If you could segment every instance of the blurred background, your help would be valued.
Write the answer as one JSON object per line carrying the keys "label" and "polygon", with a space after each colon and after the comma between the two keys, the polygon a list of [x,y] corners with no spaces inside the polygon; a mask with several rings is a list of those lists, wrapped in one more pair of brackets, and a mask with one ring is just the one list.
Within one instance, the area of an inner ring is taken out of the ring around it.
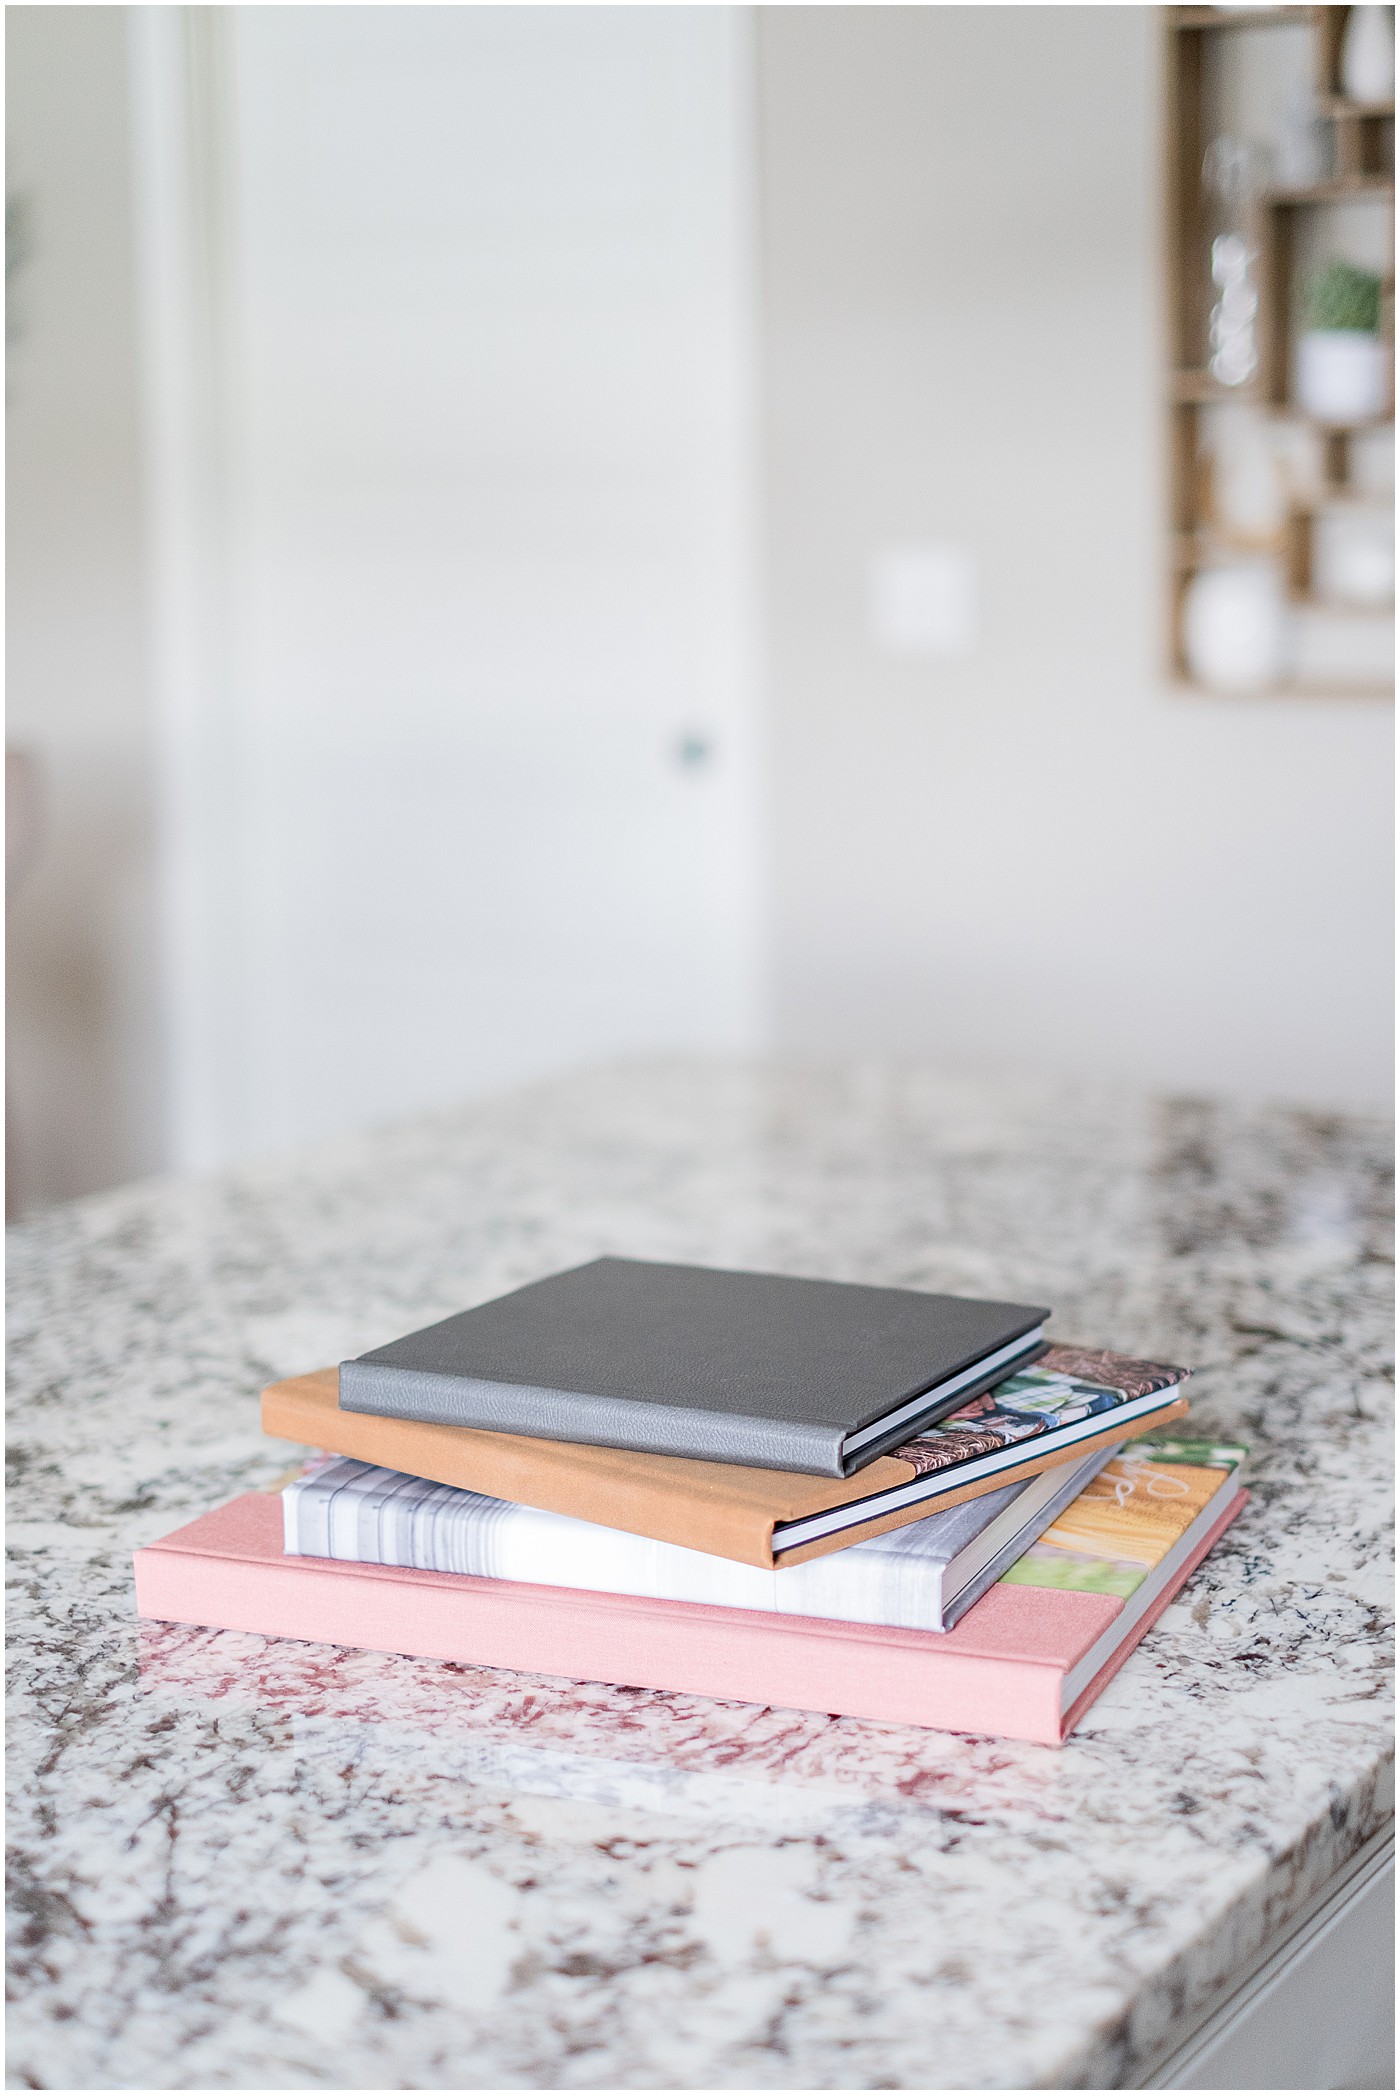
{"label": "blurred background", "polygon": [[7,10],[9,1143],[12,1212],[163,1170],[206,1169],[605,1058],[649,1052],[876,1052],[1347,1106],[1384,1103],[1389,1089],[1391,705],[1373,692],[1202,688],[1173,670],[1166,345],[1172,294],[1162,135],[1171,113],[1163,10],[1122,7],[19,7]]}

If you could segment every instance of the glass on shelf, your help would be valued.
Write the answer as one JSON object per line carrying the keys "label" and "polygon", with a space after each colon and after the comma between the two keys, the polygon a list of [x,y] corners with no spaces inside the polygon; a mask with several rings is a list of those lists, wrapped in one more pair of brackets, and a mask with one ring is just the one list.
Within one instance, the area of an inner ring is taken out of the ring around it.
{"label": "glass on shelf", "polygon": [[1256,206],[1261,185],[1258,150],[1244,140],[1222,135],[1211,141],[1202,166],[1210,282],[1206,359],[1209,374],[1222,386],[1233,388],[1249,383],[1258,373],[1260,360],[1258,337],[1259,296],[1258,279],[1259,248],[1255,230]]}

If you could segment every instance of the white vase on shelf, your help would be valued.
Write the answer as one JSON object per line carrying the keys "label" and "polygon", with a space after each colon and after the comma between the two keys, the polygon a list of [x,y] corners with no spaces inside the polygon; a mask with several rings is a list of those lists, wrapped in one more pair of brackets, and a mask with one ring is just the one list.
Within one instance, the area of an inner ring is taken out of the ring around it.
{"label": "white vase on shelf", "polygon": [[1295,363],[1295,397],[1305,413],[1317,421],[1336,426],[1352,426],[1374,420],[1383,412],[1386,395],[1386,350],[1377,334],[1359,329],[1311,329],[1297,339]]}
{"label": "white vase on shelf", "polygon": [[1285,671],[1287,620],[1281,576],[1275,565],[1260,560],[1198,571],[1188,584],[1183,609],[1183,650],[1192,676],[1202,684],[1221,693],[1247,695],[1276,687]]}
{"label": "white vase on shelf", "polygon": [[1340,83],[1347,98],[1362,104],[1386,103],[1393,97],[1395,77],[1394,10],[1392,6],[1368,4],[1351,6],[1342,41],[1340,60]]}
{"label": "white vase on shelf", "polygon": [[1319,510],[1313,521],[1311,566],[1314,592],[1319,599],[1362,608],[1383,609],[1393,603],[1395,573],[1394,514],[1383,505],[1365,506],[1353,504]]}

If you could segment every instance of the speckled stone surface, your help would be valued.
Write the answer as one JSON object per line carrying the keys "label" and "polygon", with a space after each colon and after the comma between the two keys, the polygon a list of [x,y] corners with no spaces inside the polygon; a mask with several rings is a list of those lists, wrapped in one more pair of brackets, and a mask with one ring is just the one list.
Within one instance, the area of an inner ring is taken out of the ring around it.
{"label": "speckled stone surface", "polygon": [[[11,1234],[11,1462],[12,2085],[37,2087],[1112,2087],[1131,2075],[1390,1814],[1388,1126],[1351,1119],[865,1067],[788,1069],[669,1063],[597,1073],[207,1183],[150,1185],[72,1205]],[[1052,1301],[1056,1335],[1195,1365],[1198,1424],[1252,1442],[1252,1504],[1062,1751],[136,1622],[129,1552],[235,1492],[271,1483],[297,1456],[258,1434],[260,1384],[338,1358],[552,1269],[607,1250]]]}

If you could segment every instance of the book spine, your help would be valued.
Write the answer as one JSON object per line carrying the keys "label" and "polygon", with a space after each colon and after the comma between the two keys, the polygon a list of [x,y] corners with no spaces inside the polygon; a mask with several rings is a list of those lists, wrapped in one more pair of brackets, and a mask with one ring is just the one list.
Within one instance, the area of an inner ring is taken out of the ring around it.
{"label": "book spine", "polygon": [[842,1430],[568,1391],[390,1367],[380,1363],[352,1360],[340,1364],[339,1405],[344,1410],[406,1420],[737,1465],[842,1479]]}

